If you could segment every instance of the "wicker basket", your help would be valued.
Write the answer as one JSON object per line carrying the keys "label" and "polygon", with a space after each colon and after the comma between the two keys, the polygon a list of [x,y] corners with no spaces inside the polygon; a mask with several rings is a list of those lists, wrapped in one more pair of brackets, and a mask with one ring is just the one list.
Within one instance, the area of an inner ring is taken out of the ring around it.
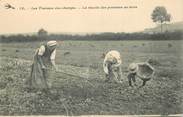
{"label": "wicker basket", "polygon": [[154,75],[154,69],[150,64],[146,63],[140,63],[142,64],[138,64],[138,71],[137,72],[138,76],[142,79],[147,80],[151,79]]}

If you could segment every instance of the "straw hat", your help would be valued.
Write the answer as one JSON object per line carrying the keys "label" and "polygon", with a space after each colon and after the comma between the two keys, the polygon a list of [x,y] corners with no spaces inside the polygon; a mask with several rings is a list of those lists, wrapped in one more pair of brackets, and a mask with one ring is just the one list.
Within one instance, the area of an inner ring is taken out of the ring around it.
{"label": "straw hat", "polygon": [[128,68],[129,72],[132,73],[136,73],[138,70],[138,65],[135,63],[131,63]]}
{"label": "straw hat", "polygon": [[57,42],[53,40],[54,41],[49,41],[47,42],[47,46],[53,46],[57,45]]}

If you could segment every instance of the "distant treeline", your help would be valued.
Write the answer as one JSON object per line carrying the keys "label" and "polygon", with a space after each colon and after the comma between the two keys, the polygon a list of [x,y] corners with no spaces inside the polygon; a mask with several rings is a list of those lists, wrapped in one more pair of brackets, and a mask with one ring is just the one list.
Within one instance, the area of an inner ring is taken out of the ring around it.
{"label": "distant treeline", "polygon": [[0,36],[0,42],[21,42],[36,41],[53,40],[87,40],[85,41],[92,40],[182,40],[183,38],[183,31],[175,31],[177,32],[172,32],[156,33],[152,34],[148,33],[104,33],[96,34],[78,35],[61,34],[57,34],[41,35],[20,35],[22,34],[16,35],[11,35],[7,36],[3,35]]}

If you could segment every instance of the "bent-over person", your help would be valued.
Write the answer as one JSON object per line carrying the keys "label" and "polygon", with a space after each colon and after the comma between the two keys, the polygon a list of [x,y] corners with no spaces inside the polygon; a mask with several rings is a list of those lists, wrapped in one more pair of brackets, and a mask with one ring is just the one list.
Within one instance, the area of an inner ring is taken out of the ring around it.
{"label": "bent-over person", "polygon": [[33,61],[32,67],[31,70],[31,75],[29,79],[27,80],[26,84],[27,84],[29,88],[34,89],[48,89],[49,87],[47,83],[48,75],[49,75],[48,70],[50,70],[52,67],[56,69],[55,61],[56,51],[57,42],[55,41],[51,41],[47,42],[47,44],[41,45],[40,48],[37,49],[34,56]]}
{"label": "bent-over person", "polygon": [[[146,63],[131,63],[128,68],[128,73],[127,77],[129,82],[129,86],[133,87],[132,83],[132,81],[134,85],[137,86],[136,81],[136,77],[140,78],[143,82],[141,86],[141,87],[145,86],[146,82],[150,80],[154,74],[154,69],[149,63],[145,62]],[[138,74],[141,72],[139,71],[144,72],[145,72],[145,68],[146,69],[145,67],[143,71],[142,68],[144,66],[145,66],[147,67],[149,71],[147,72],[151,72],[149,74],[149,76],[141,75],[146,73],[144,73]]]}
{"label": "bent-over person", "polygon": [[[106,79],[106,81],[110,81],[113,76],[116,82],[121,82],[121,64],[122,62],[121,57],[119,52],[115,50],[112,50],[108,52],[105,56],[103,63],[103,68],[105,73]],[[114,74],[116,71],[117,75],[117,76]]]}

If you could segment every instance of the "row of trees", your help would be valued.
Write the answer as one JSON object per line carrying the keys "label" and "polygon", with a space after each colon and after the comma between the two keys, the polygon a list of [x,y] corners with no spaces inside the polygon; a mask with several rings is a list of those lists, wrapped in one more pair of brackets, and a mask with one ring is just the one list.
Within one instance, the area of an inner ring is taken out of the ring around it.
{"label": "row of trees", "polygon": [[177,32],[169,32],[153,34],[143,33],[108,33],[95,34],[85,35],[84,36],[80,35],[71,35],[57,34],[43,35],[45,36],[35,35],[31,36],[25,35],[20,35],[4,36],[0,36],[0,42],[20,42],[35,41],[52,40],[86,40],[179,40],[183,39],[183,32],[179,31],[175,31]]}

